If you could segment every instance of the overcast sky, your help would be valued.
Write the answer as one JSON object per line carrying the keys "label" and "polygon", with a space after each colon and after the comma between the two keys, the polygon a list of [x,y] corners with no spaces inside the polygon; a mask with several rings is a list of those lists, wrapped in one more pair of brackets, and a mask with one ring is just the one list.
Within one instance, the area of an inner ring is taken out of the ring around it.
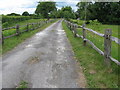
{"label": "overcast sky", "polygon": [[[37,5],[39,4],[36,2],[41,1],[49,1],[47,0],[0,0],[0,14],[5,14],[16,13],[21,14],[25,11],[27,11],[32,14],[32,12],[33,14],[35,10]],[[57,8],[59,8],[59,9],[63,6],[68,6],[66,5],[71,6],[76,12],[77,9],[76,4],[80,1],[78,0],[73,0],[75,1],[69,0],[51,0],[57,2],[56,5],[57,3]]]}

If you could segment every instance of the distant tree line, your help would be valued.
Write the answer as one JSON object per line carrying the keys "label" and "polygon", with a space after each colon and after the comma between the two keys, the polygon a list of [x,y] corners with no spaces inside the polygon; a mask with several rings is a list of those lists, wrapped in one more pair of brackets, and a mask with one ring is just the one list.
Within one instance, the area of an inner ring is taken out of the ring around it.
{"label": "distant tree line", "polygon": [[105,23],[110,24],[120,24],[120,20],[119,15],[120,17],[119,13],[120,15],[120,2],[96,2],[93,4],[94,3],[79,2],[77,5],[78,9],[77,11],[79,14],[80,19],[85,19],[85,9],[86,11],[86,20],[93,20],[97,19],[99,22],[103,23],[107,24]]}
{"label": "distant tree line", "polygon": [[76,16],[75,13],[70,6],[62,7],[62,8],[57,10],[56,5],[56,3],[54,2],[39,2],[35,11],[35,14],[42,16],[44,18],[68,18],[66,19],[70,18],[74,18],[75,20]]}
{"label": "distant tree line", "polygon": [[120,2],[94,2],[96,3],[88,2],[80,2],[76,5],[78,8],[76,12],[72,10],[73,9],[69,6],[62,7],[62,8],[57,10],[56,7],[56,3],[54,2],[39,2],[35,12],[35,14],[39,15],[45,18],[62,18],[71,19],[69,18],[75,19],[80,18],[78,19],[85,20],[85,18],[88,22],[89,20],[93,20],[97,19],[100,22],[106,24],[120,24],[120,20],[119,16],[120,12]]}
{"label": "distant tree line", "polygon": [[[120,24],[120,20],[119,16],[120,12],[120,2],[94,2],[96,3],[88,2],[78,2],[76,6],[78,7],[77,11],[76,12],[70,7],[72,6],[67,6],[60,8],[62,9],[57,9],[56,4],[57,3],[50,1],[52,2],[38,2],[38,5],[37,6],[34,14],[30,14],[26,11],[22,13],[22,16],[31,16],[33,18],[49,18],[47,19],[52,18],[59,18],[74,19],[78,19],[78,18],[82,20],[85,20],[85,18],[88,23],[90,21],[88,20],[93,20],[97,19],[99,22],[107,24]],[[20,14],[12,13],[10,14],[6,15],[8,16],[21,16]]]}

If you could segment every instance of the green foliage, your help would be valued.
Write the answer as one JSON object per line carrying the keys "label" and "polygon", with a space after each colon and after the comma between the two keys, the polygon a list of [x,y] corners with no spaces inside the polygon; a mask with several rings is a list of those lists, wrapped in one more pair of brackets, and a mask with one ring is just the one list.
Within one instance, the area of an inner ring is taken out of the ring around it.
{"label": "green foliage", "polygon": [[77,5],[78,9],[77,12],[79,15],[79,16],[82,20],[85,19],[85,15],[86,16],[86,20],[93,20],[97,19],[99,22],[109,24],[120,24],[119,20],[120,21],[119,15],[120,11],[120,7],[118,6],[120,6],[120,2],[95,2],[94,4],[90,2],[89,3],[87,2],[79,2]]}
{"label": "green foliage", "polygon": [[22,16],[29,16],[29,14],[26,10],[25,12],[23,12]]}
{"label": "green foliage", "polygon": [[57,9],[56,7],[56,3],[54,2],[39,2],[39,4],[38,4],[36,9],[35,12],[37,15],[41,15],[45,18],[49,18],[49,14],[50,14]]}
{"label": "green foliage", "polygon": [[2,16],[2,18],[3,28],[4,28],[8,26],[12,23],[15,23],[23,21],[30,19],[32,19],[28,16]]}
{"label": "green foliage", "polygon": [[21,81],[19,87],[18,85],[17,90],[24,90],[21,88],[28,88],[28,83],[25,81]]}
{"label": "green foliage", "polygon": [[89,20],[89,24],[96,25],[101,25],[103,23],[101,23],[96,19],[94,20]]}
{"label": "green foliage", "polygon": [[49,14],[49,17],[52,18],[57,18],[58,17],[58,13],[57,10],[55,10]]}
{"label": "green foliage", "polygon": [[82,20],[70,19],[70,21],[79,25],[83,25],[84,23],[84,21]]}
{"label": "green foliage", "polygon": [[76,17],[76,16],[71,7],[69,6],[65,6],[67,7],[62,7],[61,12],[62,17],[61,15],[61,17],[68,19],[70,18],[75,19]]}
{"label": "green foliage", "polygon": [[75,19],[76,18],[76,14],[75,13],[70,6],[65,6],[67,7],[63,7],[60,9],[52,11],[49,15],[50,18],[61,18],[70,19],[71,18]]}
{"label": "green foliage", "polygon": [[9,23],[7,22],[3,23],[2,26],[3,28],[9,26]]}

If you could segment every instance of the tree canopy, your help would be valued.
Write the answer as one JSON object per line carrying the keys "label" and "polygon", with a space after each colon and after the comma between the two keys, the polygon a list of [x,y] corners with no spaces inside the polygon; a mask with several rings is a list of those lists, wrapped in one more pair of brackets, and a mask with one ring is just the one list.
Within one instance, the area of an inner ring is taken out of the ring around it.
{"label": "tree canopy", "polygon": [[[119,20],[120,21],[119,15],[120,11],[120,2],[95,2],[94,4],[89,2],[90,3],[83,2],[79,2],[77,5],[78,9],[77,11],[81,19],[84,19],[85,17],[85,11],[86,13],[86,20],[90,20],[99,19],[97,20],[103,23],[114,24],[118,24],[118,23],[120,24]],[[85,10],[86,7],[86,12]]]}
{"label": "tree canopy", "polygon": [[20,14],[12,13],[11,14],[7,14],[7,16],[22,16]]}
{"label": "tree canopy", "polygon": [[22,13],[22,16],[29,16],[29,13],[26,11]]}
{"label": "tree canopy", "polygon": [[58,10],[58,17],[69,19],[70,18],[76,18],[75,13],[70,6],[64,6],[66,7],[62,7],[61,10]]}
{"label": "tree canopy", "polygon": [[38,2],[37,8],[36,8],[35,12],[37,15],[41,15],[45,18],[49,18],[49,13],[50,15],[53,11],[57,10],[56,5],[56,3],[54,2]]}

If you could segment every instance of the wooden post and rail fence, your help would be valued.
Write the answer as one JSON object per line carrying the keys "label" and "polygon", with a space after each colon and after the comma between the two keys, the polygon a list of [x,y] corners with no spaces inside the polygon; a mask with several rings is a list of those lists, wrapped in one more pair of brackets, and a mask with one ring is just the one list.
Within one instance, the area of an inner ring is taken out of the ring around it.
{"label": "wooden post and rail fence", "polygon": [[[75,37],[79,37],[83,39],[83,45],[86,46],[86,42],[88,42],[93,48],[94,49],[100,54],[104,56],[104,61],[106,65],[107,63],[108,68],[110,65],[110,61],[114,61],[113,62],[120,66],[120,62],[112,57],[111,54],[111,42],[113,41],[119,45],[120,45],[120,39],[117,38],[112,36],[112,30],[110,29],[106,29],[104,34],[100,33],[97,32],[91,29],[85,27],[85,24],[82,25],[82,26],[75,24],[71,23],[70,21],[64,20],[67,25],[72,32],[73,32],[74,36]],[[96,47],[95,44],[91,42],[91,41],[86,38],[86,34],[87,32],[85,31],[89,31],[101,37],[104,37],[104,52],[98,48],[97,49],[97,45]],[[82,36],[77,33],[77,28],[82,28],[82,31],[83,35]]]}
{"label": "wooden post and rail fence", "polygon": [[[46,20],[48,21],[45,20],[40,22],[35,23],[31,23],[24,25],[21,26],[17,24],[16,26],[7,28],[3,28],[2,31],[2,41],[1,39],[0,42],[1,40],[3,45],[4,44],[4,40],[11,37],[16,36],[18,36],[23,33],[26,32],[40,28],[41,26],[47,23],[55,21],[53,20]],[[10,29],[15,29],[16,32],[13,34],[8,36],[4,36],[3,33],[3,32],[7,30],[12,30]],[[23,28],[24,26],[25,30],[20,30],[20,28]]]}

